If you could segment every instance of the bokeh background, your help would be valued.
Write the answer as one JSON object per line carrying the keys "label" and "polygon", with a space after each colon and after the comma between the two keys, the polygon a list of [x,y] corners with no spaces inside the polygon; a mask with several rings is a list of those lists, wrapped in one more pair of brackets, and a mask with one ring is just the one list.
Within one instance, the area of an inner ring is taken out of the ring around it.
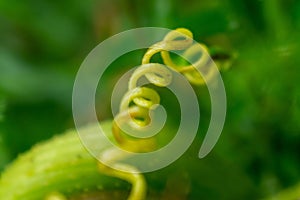
{"label": "bokeh background", "polygon": [[[212,153],[203,160],[191,159],[189,166],[196,165],[193,169],[179,162],[172,165],[174,169],[186,170],[191,178],[189,190],[201,192],[191,194],[191,199],[252,199],[271,197],[289,187],[292,193],[298,189],[292,189],[300,183],[300,68],[300,0],[212,0],[208,1],[188,0],[161,0],[145,1],[133,0],[129,1],[89,0],[42,1],[34,0],[22,1],[12,0],[8,1],[0,0],[0,171],[19,154],[29,149],[33,145],[74,127],[71,106],[72,88],[76,73],[87,54],[99,43],[109,37],[122,31],[138,27],[153,26],[170,28],[185,27],[192,31],[196,40],[211,46],[215,46],[230,54],[237,55],[229,69],[222,72],[227,94],[228,106],[226,123],[220,139]],[[141,57],[131,57],[118,62],[112,73],[108,73],[106,93],[110,91],[110,81],[121,75],[124,66],[129,67],[137,65]],[[207,127],[210,112],[209,97],[203,97],[200,102],[204,124],[200,129],[199,139],[204,137],[203,133]],[[101,113],[100,120],[109,119],[111,115],[108,98],[107,102],[100,102],[97,108]],[[191,149],[197,152],[201,143],[196,142]],[[195,88],[199,96],[206,90]],[[161,179],[162,184],[169,181]],[[178,184],[182,189],[186,186]]]}

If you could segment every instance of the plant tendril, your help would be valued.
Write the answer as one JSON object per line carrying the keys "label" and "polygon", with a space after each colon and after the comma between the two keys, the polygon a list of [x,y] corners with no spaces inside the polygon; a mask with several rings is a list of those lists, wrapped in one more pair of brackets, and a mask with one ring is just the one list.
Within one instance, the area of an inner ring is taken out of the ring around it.
{"label": "plant tendril", "polygon": [[[115,117],[113,121],[112,132],[117,143],[125,150],[137,152],[149,152],[155,148],[155,138],[139,139],[132,137],[126,137],[124,132],[120,128],[123,124],[127,123],[136,130],[142,129],[151,123],[149,112],[155,109],[160,103],[160,96],[154,89],[143,86],[137,86],[138,80],[144,76],[152,84],[159,87],[166,87],[172,82],[172,76],[171,69],[184,75],[190,83],[197,85],[204,85],[207,81],[211,81],[218,72],[216,68],[212,66],[214,64],[208,52],[208,48],[204,44],[194,43],[192,33],[187,29],[182,28],[171,31],[165,36],[163,40],[151,46],[144,55],[142,61],[142,65],[133,72],[128,84],[128,91],[123,97],[120,104],[119,112]],[[142,175],[134,167],[116,162],[126,157],[113,149],[109,149],[101,155],[102,161],[104,160],[114,166],[129,172],[120,171],[109,167],[99,162],[99,168],[108,175],[114,176],[129,181],[133,186],[129,198],[132,200],[138,200],[145,199],[146,195],[146,184]],[[192,58],[197,57],[196,61],[187,65],[179,65],[171,59],[170,51],[179,51],[183,51],[183,57],[188,58]],[[160,53],[164,64],[156,63],[151,63],[151,59],[156,53]],[[204,72],[205,80],[198,71]]]}

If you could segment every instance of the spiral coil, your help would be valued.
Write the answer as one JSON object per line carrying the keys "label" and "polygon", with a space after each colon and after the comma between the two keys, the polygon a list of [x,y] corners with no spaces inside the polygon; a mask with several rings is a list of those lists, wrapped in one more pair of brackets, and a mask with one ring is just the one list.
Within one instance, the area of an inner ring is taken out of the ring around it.
{"label": "spiral coil", "polygon": [[[202,85],[213,79],[214,75],[218,73],[218,70],[212,66],[214,64],[208,53],[208,49],[204,44],[194,43],[192,33],[187,29],[183,28],[179,28],[171,31],[165,36],[163,40],[151,46],[144,55],[142,61],[142,65],[133,72],[128,84],[128,90],[121,100],[119,112],[114,118],[112,128],[112,132],[116,141],[122,149],[137,152],[149,152],[155,148],[155,140],[153,137],[147,138],[129,138],[120,127],[126,123],[136,130],[142,129],[151,123],[149,112],[155,109],[160,103],[160,96],[154,89],[143,86],[137,86],[137,82],[141,77],[145,76],[148,81],[152,84],[159,87],[167,87],[172,81],[172,74],[171,69],[184,75],[190,83],[197,85]],[[116,162],[124,157],[120,153],[112,149],[108,149],[107,151],[103,152],[101,160],[124,169],[124,171],[120,171],[109,167],[99,163],[99,169],[108,175],[114,176],[128,181],[133,185],[129,199],[134,200],[144,199],[146,192],[146,184],[143,177],[138,170],[131,166]],[[183,57],[195,61],[189,64],[181,65],[173,60],[170,53],[173,51],[183,51]],[[151,59],[156,53],[160,53],[164,64],[156,63],[151,63]],[[195,57],[198,59],[193,59]]]}
{"label": "spiral coil", "polygon": [[[144,55],[142,60],[142,64],[132,75],[129,81],[128,87],[128,91],[123,98],[120,105],[119,112],[114,119],[113,128],[113,133],[116,140],[120,145],[126,149],[128,145],[124,144],[129,140],[122,133],[120,126],[125,123],[128,122],[130,126],[136,129],[140,129],[148,125],[151,121],[149,115],[149,111],[155,108],[160,102],[160,96],[155,90],[147,87],[137,87],[137,81],[143,76],[145,76],[149,82],[156,86],[165,87],[171,83],[172,77],[170,70],[165,67],[165,65],[173,70],[183,74],[192,84],[201,85],[205,84],[205,80],[209,82],[217,72],[214,67],[211,66],[213,63],[209,55],[207,46],[197,43],[193,44],[192,33],[188,30],[184,28],[179,28],[168,33],[162,41],[151,46]],[[183,57],[190,58],[197,56],[199,57],[194,63],[183,66],[176,64],[172,59],[170,55],[170,51],[175,51],[178,50],[183,50]],[[160,52],[164,65],[157,63],[150,63],[153,56]],[[199,70],[204,73],[205,79],[200,75]],[[142,151],[141,147],[138,151]]]}

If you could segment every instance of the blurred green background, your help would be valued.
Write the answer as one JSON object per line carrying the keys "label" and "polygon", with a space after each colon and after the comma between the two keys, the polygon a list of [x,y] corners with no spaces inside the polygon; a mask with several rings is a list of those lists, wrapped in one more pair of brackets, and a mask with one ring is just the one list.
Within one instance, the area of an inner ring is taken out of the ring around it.
{"label": "blurred green background", "polygon": [[[12,0],[8,1],[0,0],[0,166],[1,170],[20,153],[25,151],[35,144],[74,127],[72,116],[71,100],[73,81],[82,61],[95,46],[108,37],[128,29],[146,26],[154,26],[170,28],[185,27],[192,31],[196,40],[211,46],[217,46],[228,52],[234,52],[237,56],[230,68],[222,73],[227,94],[228,106],[226,123],[220,139],[212,153],[206,158],[201,160],[193,159],[201,167],[187,172],[199,180],[191,184],[193,189],[204,191],[201,199],[254,199],[272,196],[284,189],[297,185],[300,181],[300,90],[299,86],[300,74],[300,0],[209,0],[205,1],[193,0],[185,1],[181,0],[125,1],[91,0],[41,1],[36,0],[20,1]],[[121,73],[124,66],[135,66],[141,60],[140,56],[118,62],[119,70],[115,70],[107,80],[107,93],[111,86],[109,80],[114,80],[117,72]],[[205,122],[209,120],[209,98],[205,97],[200,103],[204,124],[201,132],[205,132],[206,127]],[[111,118],[109,100],[98,105],[101,115],[100,119]],[[186,166],[174,163],[174,167],[184,168]],[[194,148],[197,152],[201,143],[196,143]],[[196,89],[200,95],[203,89]]]}

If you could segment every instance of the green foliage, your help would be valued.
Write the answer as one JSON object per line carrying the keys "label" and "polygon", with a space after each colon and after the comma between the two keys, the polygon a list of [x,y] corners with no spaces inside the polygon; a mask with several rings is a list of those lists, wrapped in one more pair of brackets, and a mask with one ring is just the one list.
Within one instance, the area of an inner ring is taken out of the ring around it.
{"label": "green foliage", "polygon": [[[178,0],[130,1],[110,1],[106,0],[92,1],[38,1],[34,0],[24,1],[0,1],[0,98],[0,153],[1,169],[19,154],[29,149],[35,144],[73,127],[71,108],[71,100],[72,86],[76,72],[88,52],[102,40],[121,31],[142,26],[160,26],[171,28],[186,27],[194,33],[195,39],[212,47],[211,51],[221,49],[227,53],[236,53],[237,57],[230,68],[222,74],[226,88],[228,105],[227,120],[221,137],[214,151],[206,158],[201,160],[197,159],[197,152],[209,123],[210,113],[210,100],[205,88],[195,88],[198,94],[201,110],[200,130],[197,140],[184,157],[162,171],[154,172],[151,184],[155,191],[163,193],[174,187],[185,188],[172,179],[179,171],[191,178],[184,178],[189,197],[207,199],[253,199],[272,196],[280,191],[298,184],[300,180],[300,161],[299,157],[300,135],[300,89],[298,85],[300,78],[300,13],[300,2],[295,0],[247,0],[239,1],[235,0],[189,1]],[[111,117],[109,95],[114,83],[126,69],[139,64],[141,52],[133,52],[134,56],[124,56],[113,63],[105,78],[105,84],[98,93],[108,98],[96,103],[100,121]],[[172,106],[172,99],[166,99],[162,94],[162,103]],[[5,113],[3,109],[2,98],[5,98]]]}

